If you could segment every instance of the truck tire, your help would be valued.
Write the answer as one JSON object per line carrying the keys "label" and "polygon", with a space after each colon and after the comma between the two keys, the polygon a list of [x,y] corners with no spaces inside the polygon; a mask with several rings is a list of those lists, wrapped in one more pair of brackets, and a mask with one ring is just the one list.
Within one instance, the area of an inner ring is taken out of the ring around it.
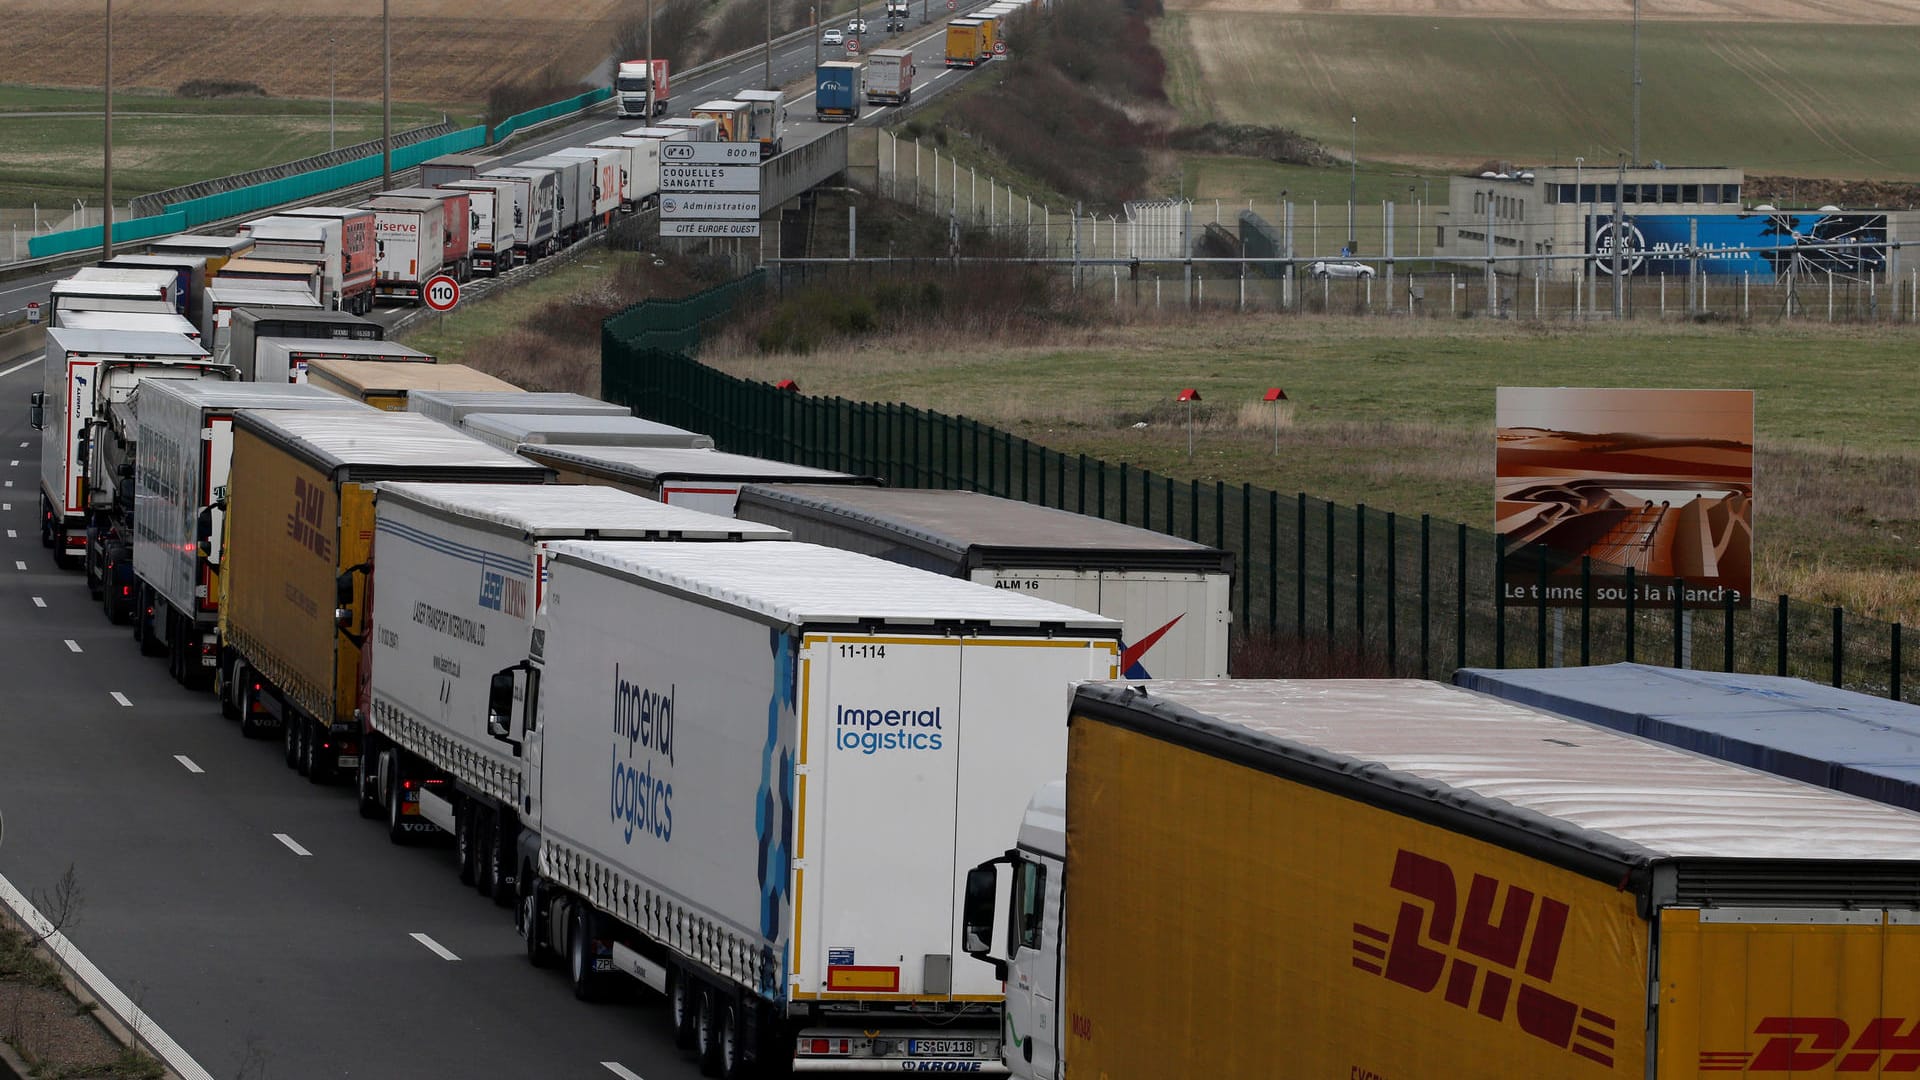
{"label": "truck tire", "polygon": [[[516,929],[520,932],[528,961],[535,969],[549,966],[553,955],[542,933],[541,898],[537,889],[529,885],[522,888],[515,917]],[[530,883],[534,880],[531,867],[526,867],[522,873],[522,880]]]}
{"label": "truck tire", "polygon": [[300,726],[296,718],[288,717],[282,724],[284,764],[291,769],[297,769],[300,761],[300,751],[299,746]]}
{"label": "truck tire", "polygon": [[377,794],[376,774],[372,766],[374,752],[372,747],[363,744],[360,762],[356,771],[356,801],[359,814],[363,819],[377,819],[382,814]]}
{"label": "truck tire", "polygon": [[747,1072],[741,1042],[742,1034],[736,1001],[730,995],[721,1004],[719,1010],[719,1023],[714,1073],[723,1080],[742,1080]]}
{"label": "truck tire", "polygon": [[235,668],[236,694],[240,710],[239,729],[243,738],[256,739],[265,736],[264,726],[257,720],[256,700],[260,690],[252,684],[252,672],[242,663],[236,661]]}
{"label": "truck tire", "polygon": [[92,549],[90,544],[86,561],[86,581],[90,599],[97,601],[103,598],[104,592],[100,578],[97,574],[92,554]]}
{"label": "truck tire", "polygon": [[603,995],[604,975],[593,968],[593,956],[592,937],[595,920],[591,911],[584,902],[576,900],[569,904],[566,940],[569,982],[574,996],[577,1000],[592,1002],[600,1000]]}
{"label": "truck tire", "polygon": [[461,883],[470,886],[476,883],[478,860],[475,840],[477,808],[469,800],[461,799],[455,810],[455,842],[458,876]]}
{"label": "truck tire", "polygon": [[330,733],[317,722],[311,722],[306,725],[306,731],[302,772],[312,784],[323,785],[330,782],[334,773],[332,751],[326,747]]}
{"label": "truck tire", "polygon": [[696,1016],[700,991],[697,984],[677,965],[669,971],[669,1002],[674,1044],[678,1049],[687,1050],[693,1047],[696,1035]]}
{"label": "truck tire", "polygon": [[720,1013],[724,1005],[716,992],[706,987],[700,987],[697,1000],[695,1049],[703,1075],[714,1076],[718,1074],[719,1046],[721,1040],[719,1032]]}
{"label": "truck tire", "polygon": [[165,653],[166,645],[158,641],[153,631],[153,617],[157,603],[150,588],[143,584],[138,589],[135,613],[134,635],[139,643],[142,656],[157,657]]}
{"label": "truck tire", "polygon": [[480,876],[480,891],[491,898],[496,906],[505,907],[513,901],[513,885],[509,882],[507,869],[513,857],[513,829],[506,816],[495,812],[492,817],[489,839],[482,852],[483,860]]}
{"label": "truck tire", "polygon": [[41,543],[44,548],[52,549],[55,545],[55,541],[52,524],[52,507],[43,493],[41,504],[42,519],[41,526]]}
{"label": "truck tire", "polygon": [[408,845],[412,838],[407,828],[403,809],[405,798],[398,751],[390,748],[382,752],[383,760],[386,764],[385,775],[387,828],[390,841],[397,845]]}

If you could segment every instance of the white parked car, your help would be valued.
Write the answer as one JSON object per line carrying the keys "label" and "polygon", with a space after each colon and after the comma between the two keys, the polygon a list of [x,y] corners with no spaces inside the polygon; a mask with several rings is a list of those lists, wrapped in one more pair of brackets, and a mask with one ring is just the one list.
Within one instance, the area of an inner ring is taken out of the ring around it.
{"label": "white parked car", "polygon": [[862,35],[867,32],[867,21],[863,18],[855,18],[848,23],[847,32],[851,35],[855,36]]}
{"label": "white parked car", "polygon": [[1321,260],[1313,263],[1308,267],[1308,275],[1313,278],[1330,278],[1361,279],[1375,277],[1375,269],[1371,266],[1360,262],[1348,260]]}
{"label": "white parked car", "polygon": [[843,45],[845,40],[842,30],[835,28],[831,28],[824,31],[821,39],[823,45]]}

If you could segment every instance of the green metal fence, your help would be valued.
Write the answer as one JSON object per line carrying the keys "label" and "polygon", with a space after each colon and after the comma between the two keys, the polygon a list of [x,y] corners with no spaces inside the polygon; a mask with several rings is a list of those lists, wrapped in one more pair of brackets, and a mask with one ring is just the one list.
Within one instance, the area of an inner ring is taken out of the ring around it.
{"label": "green metal fence", "polygon": [[763,284],[758,274],[681,301],[648,301],[608,319],[603,329],[602,394],[649,418],[709,434],[725,450],[884,478],[890,485],[974,490],[1124,522],[1231,550],[1235,556],[1234,609],[1236,674],[1323,671],[1444,677],[1460,666],[1529,667],[1636,661],[1707,669],[1790,675],[1915,702],[1920,694],[1903,676],[1908,648],[1900,626],[1790,599],[1681,610],[1668,601],[1629,601],[1632,606],[1548,607],[1542,585],[1578,574],[1588,583],[1619,581],[1628,596],[1681,592],[1618,567],[1562,564],[1536,548],[1506,552],[1492,533],[1424,515],[1411,517],[1240,484],[1183,479],[1055,450],[971,418],[912,407],[805,395],[725,374],[689,358],[704,327]]}
{"label": "green metal fence", "polygon": [[[29,258],[38,258],[64,254],[74,251],[100,247],[103,241],[103,226],[92,226],[31,237],[28,247]],[[178,232],[188,227],[185,216],[176,211],[161,214],[114,222],[115,241],[134,241]]]}
{"label": "green metal fence", "polygon": [[566,99],[510,116],[494,127],[489,143],[497,143],[503,141],[519,129],[587,108],[611,97],[612,88],[602,87]]}

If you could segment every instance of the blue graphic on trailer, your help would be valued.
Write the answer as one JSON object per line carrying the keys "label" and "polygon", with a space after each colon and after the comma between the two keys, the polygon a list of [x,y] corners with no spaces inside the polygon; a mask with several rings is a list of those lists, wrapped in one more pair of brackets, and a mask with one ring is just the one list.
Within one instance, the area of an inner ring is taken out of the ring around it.
{"label": "blue graphic on trailer", "polygon": [[[758,840],[757,872],[760,894],[762,946],[760,995],[776,999],[784,989],[790,943],[784,940],[783,921],[791,879],[789,846],[794,827],[793,764],[789,749],[782,745],[781,732],[794,730],[797,687],[795,645],[786,634],[776,630],[770,632],[770,646],[775,667],[774,690],[768,704],[768,722],[756,802],[756,829]],[[780,954],[776,956],[772,945],[781,942]]]}
{"label": "blue graphic on trailer", "polygon": [[[1623,215],[1620,227],[1622,272],[1637,276],[1685,276],[1689,269],[1687,253],[1690,242],[1698,242],[1700,272],[1715,276],[1748,276],[1756,282],[1770,282],[1790,274],[1823,276],[1828,273],[1864,279],[1869,272],[1884,274],[1887,268],[1888,225],[1886,215],[1806,211],[1689,215]],[[1587,218],[1588,249],[1598,273],[1613,273],[1613,215],[1596,213]]]}

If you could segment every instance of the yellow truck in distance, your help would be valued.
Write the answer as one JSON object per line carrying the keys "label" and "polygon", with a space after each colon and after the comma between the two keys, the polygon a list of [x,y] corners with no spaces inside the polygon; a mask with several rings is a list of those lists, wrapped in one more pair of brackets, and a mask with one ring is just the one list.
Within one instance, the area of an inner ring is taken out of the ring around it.
{"label": "yellow truck in distance", "polygon": [[975,67],[985,58],[991,55],[991,45],[986,43],[985,29],[979,20],[967,18],[951,20],[947,23],[945,61],[947,67]]}
{"label": "yellow truck in distance", "polygon": [[1725,1074],[1800,1080],[1905,1074],[1920,1066],[1920,816],[1440,684],[1413,680],[1237,681],[1082,683],[1071,705],[1067,778],[1037,793],[1013,849],[968,874],[962,931],[969,955],[993,963],[1007,981],[1002,1060],[1015,1077],[1102,1080],[1301,1077],[1711,1080]]}
{"label": "yellow truck in distance", "polygon": [[[225,566],[220,611],[220,684],[226,705],[238,713],[245,736],[278,727],[283,732],[288,764],[319,783],[339,769],[359,769],[357,708],[361,687],[361,658],[367,645],[374,488],[381,481],[544,483],[551,475],[548,469],[468,437],[428,417],[411,413],[239,410],[235,416],[222,549]],[[431,611],[422,625],[403,632],[454,633],[460,628],[434,624]]]}

